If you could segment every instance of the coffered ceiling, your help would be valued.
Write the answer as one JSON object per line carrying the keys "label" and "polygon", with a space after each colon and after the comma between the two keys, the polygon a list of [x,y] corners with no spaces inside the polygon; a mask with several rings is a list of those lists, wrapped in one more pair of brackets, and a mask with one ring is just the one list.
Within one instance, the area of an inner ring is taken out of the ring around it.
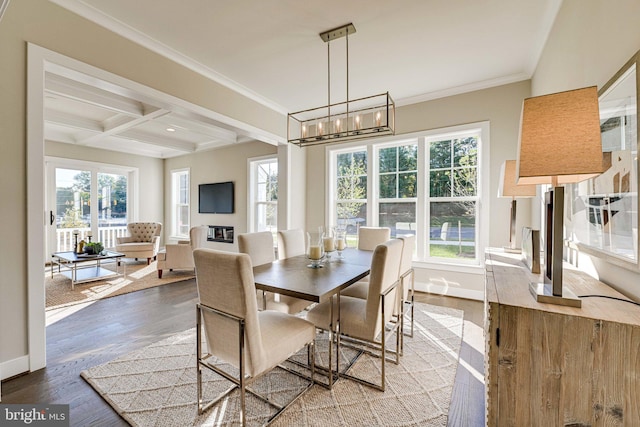
{"label": "coffered ceiling", "polygon": [[[145,46],[284,114],[325,104],[327,100],[327,47],[318,34],[352,21],[357,30],[349,39],[349,90],[351,99],[390,91],[398,106],[527,79],[531,77],[562,0],[401,0],[397,1],[363,0],[313,2],[289,0],[254,0],[232,1],[195,0],[183,2],[163,0],[50,0],[55,3]],[[45,99],[46,137],[52,140],[125,151],[156,157],[169,157],[249,140],[249,133],[241,126],[231,127],[188,111],[177,111],[169,105],[147,99],[143,101],[133,93],[126,95],[58,76],[47,78]],[[331,98],[336,101],[344,100],[346,89],[345,44],[336,40],[331,46]]]}

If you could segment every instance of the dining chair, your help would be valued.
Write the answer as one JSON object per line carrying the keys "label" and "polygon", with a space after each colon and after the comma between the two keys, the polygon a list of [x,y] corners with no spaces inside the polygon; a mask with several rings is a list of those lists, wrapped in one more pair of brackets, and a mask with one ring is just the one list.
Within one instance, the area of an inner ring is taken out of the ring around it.
{"label": "dining chair", "polygon": [[[276,408],[277,412],[269,418],[269,423],[296,399],[283,406],[274,403],[267,397],[247,388],[256,380],[306,346],[311,369],[311,383],[303,392],[314,384],[314,359],[316,330],[312,323],[296,316],[274,311],[258,311],[255,296],[255,287],[251,259],[247,254],[240,254],[201,248],[194,251],[198,295],[197,312],[197,391],[198,413],[201,414],[236,389],[240,388],[240,422],[244,427],[246,420],[245,395],[247,391]],[[209,403],[203,404],[202,368],[207,368],[232,382],[233,386]],[[228,363],[238,370],[234,373],[224,370],[214,360]],[[204,328],[207,351],[203,354],[201,333]]]}
{"label": "dining chair", "polygon": [[399,274],[400,285],[402,286],[403,296],[400,306],[401,310],[400,315],[404,315],[404,304],[410,304],[410,316],[411,320],[409,337],[413,337],[414,329],[414,303],[415,281],[415,273],[412,265],[413,255],[415,248],[416,240],[415,235],[406,235],[397,237],[403,241],[403,246]]}
{"label": "dining chair", "polygon": [[[358,231],[358,249],[360,250],[373,251],[377,245],[384,243],[390,239],[390,228],[386,227],[360,227]],[[342,293],[342,295],[366,299],[368,292],[368,283],[370,276],[368,275],[359,281],[345,289]]]}
{"label": "dining chair", "polygon": [[360,227],[358,231],[358,249],[363,250],[371,251],[375,250],[376,246],[389,240],[390,238],[390,228],[386,227]]}
{"label": "dining chair", "polygon": [[[385,391],[385,364],[387,351],[386,346],[387,328],[396,335],[396,349],[392,352],[395,356],[394,363],[398,364],[400,355],[400,335],[398,331],[402,331],[402,318],[397,322],[391,322],[394,311],[400,297],[398,287],[399,283],[398,273],[401,260],[403,241],[394,239],[379,245],[375,248],[371,262],[371,277],[368,288],[368,294],[366,299],[344,296],[340,296],[339,317],[338,312],[332,305],[334,299],[318,304],[307,312],[307,319],[315,324],[318,329],[330,330],[332,324],[338,323],[338,333],[336,337],[337,352],[339,353],[341,336],[372,347],[380,352],[381,366],[381,376],[380,385],[348,374],[349,367],[340,373],[339,361],[338,357],[336,370],[339,376],[344,376],[381,391]],[[330,339],[330,352],[332,351]]]}
{"label": "dining chair", "polygon": [[[273,262],[275,261],[275,254],[273,246],[273,236],[269,231],[264,232],[244,233],[238,235],[238,244],[239,252],[250,255],[253,267]],[[311,304],[310,301],[273,293],[269,292],[258,292],[257,296],[260,302],[259,305],[262,309],[279,311],[285,313],[294,314],[303,310]]]}
{"label": "dining chair", "polygon": [[284,259],[305,254],[305,236],[303,230],[299,229],[290,229],[292,230],[278,231],[278,259]]}

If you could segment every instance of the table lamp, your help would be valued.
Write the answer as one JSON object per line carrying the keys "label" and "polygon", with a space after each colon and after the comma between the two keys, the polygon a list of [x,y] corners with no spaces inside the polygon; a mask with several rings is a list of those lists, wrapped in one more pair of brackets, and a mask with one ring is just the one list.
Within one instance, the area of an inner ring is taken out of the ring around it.
{"label": "table lamp", "polygon": [[551,303],[576,307],[581,307],[581,301],[568,289],[563,289],[562,271],[563,251],[564,184],[579,182],[596,176],[603,172],[602,149],[597,88],[596,86],[524,99],[522,108],[516,172],[518,184],[551,184],[552,188],[545,195],[546,214],[545,235],[545,264],[547,283],[532,283],[529,289],[538,302]]}
{"label": "table lamp", "polygon": [[528,198],[535,197],[537,189],[536,185],[519,185],[516,181],[516,160],[507,160],[502,164],[498,192],[498,197],[506,198],[509,197],[512,199],[511,204],[510,227],[509,246],[504,248],[505,252],[519,253],[522,251],[516,245],[516,211],[517,205],[516,198]]}

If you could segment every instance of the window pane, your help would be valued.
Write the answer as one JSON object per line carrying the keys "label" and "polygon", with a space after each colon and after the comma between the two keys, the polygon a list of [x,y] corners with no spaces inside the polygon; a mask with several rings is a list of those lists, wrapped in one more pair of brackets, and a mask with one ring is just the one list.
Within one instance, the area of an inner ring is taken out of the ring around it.
{"label": "window pane", "polygon": [[454,170],[454,196],[473,196],[477,195],[477,170],[474,166],[474,168],[463,168]]}
{"label": "window pane", "polygon": [[477,166],[477,137],[469,137],[462,139],[458,139],[454,141],[454,166]]}
{"label": "window pane", "polygon": [[451,197],[452,193],[451,188],[450,170],[430,171],[430,197]]}
{"label": "window pane", "polygon": [[183,205],[178,207],[178,231],[179,235],[189,235],[189,205]]}
{"label": "window pane", "polygon": [[417,186],[416,188],[417,180],[417,172],[412,172],[408,173],[399,173],[399,198],[412,198],[417,197]]}
{"label": "window pane", "polygon": [[379,182],[379,198],[397,198],[396,185],[396,174],[388,174],[386,175],[381,175]]}
{"label": "window pane", "polygon": [[416,226],[416,204],[412,202],[400,202],[396,203],[379,203],[379,226],[384,227],[389,227],[391,230],[391,236],[396,238],[396,235],[415,234]]}
{"label": "window pane", "polygon": [[72,251],[75,244],[72,233],[74,229],[78,229],[80,233],[78,237],[78,241],[86,238],[86,233],[90,231],[91,223],[91,207],[90,203],[91,189],[91,172],[72,169],[55,168],[56,204],[56,240],[55,251]]}
{"label": "window pane", "polygon": [[434,257],[451,258],[475,258],[475,230],[476,226],[475,221],[476,202],[430,202],[430,256]]}
{"label": "window pane", "polygon": [[408,145],[399,147],[399,171],[413,171],[417,170],[417,145]]}
{"label": "window pane", "polygon": [[258,183],[257,186],[257,190],[256,194],[257,198],[257,201],[267,201],[267,192],[266,188],[267,184],[263,182],[264,183]]}
{"label": "window pane", "polygon": [[98,173],[98,180],[99,194],[98,192],[99,211],[98,216],[99,220],[98,224],[100,234],[102,234],[101,228],[110,227],[119,227],[126,226],[127,222],[127,177],[123,175],[119,175],[102,173]]}
{"label": "window pane", "polygon": [[347,169],[351,166],[353,155],[352,153],[343,153],[337,155],[337,167],[338,175],[342,175],[343,174],[343,170]]}
{"label": "window pane", "polygon": [[393,147],[379,150],[379,168],[380,173],[391,172],[395,172],[397,167],[397,147]]}
{"label": "window pane", "polygon": [[366,220],[367,204],[364,202],[355,202],[353,203],[343,202],[341,203],[337,203],[337,225],[346,227],[347,234],[353,236],[357,236],[357,229],[361,226],[366,225]]}
{"label": "window pane", "polygon": [[363,151],[359,152],[353,153],[353,161],[354,167],[361,167],[362,169],[362,173],[366,174],[367,172],[367,153],[366,151]]}
{"label": "window pane", "polygon": [[445,168],[451,168],[451,141],[449,140],[447,141],[442,141],[432,142],[430,145],[430,169]]}

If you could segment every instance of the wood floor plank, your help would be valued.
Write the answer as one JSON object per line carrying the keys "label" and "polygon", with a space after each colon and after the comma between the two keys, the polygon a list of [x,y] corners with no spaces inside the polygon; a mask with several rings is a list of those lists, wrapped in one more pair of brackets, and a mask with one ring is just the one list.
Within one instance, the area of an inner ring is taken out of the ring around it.
{"label": "wood floor plank", "polygon": [[[70,405],[71,426],[125,426],[128,424],[79,376],[82,370],[101,364],[195,326],[195,304],[197,296],[195,279],[165,285],[98,301],[47,327],[47,368],[2,383],[2,403],[57,403]],[[479,426],[484,424],[484,386],[462,363],[458,366],[449,415],[449,426]],[[470,344],[483,338],[476,335],[482,330],[483,307],[481,302],[421,294],[416,294],[416,301],[464,310],[465,324],[461,361],[483,375],[483,356]],[[469,328],[470,324],[478,327]]]}

